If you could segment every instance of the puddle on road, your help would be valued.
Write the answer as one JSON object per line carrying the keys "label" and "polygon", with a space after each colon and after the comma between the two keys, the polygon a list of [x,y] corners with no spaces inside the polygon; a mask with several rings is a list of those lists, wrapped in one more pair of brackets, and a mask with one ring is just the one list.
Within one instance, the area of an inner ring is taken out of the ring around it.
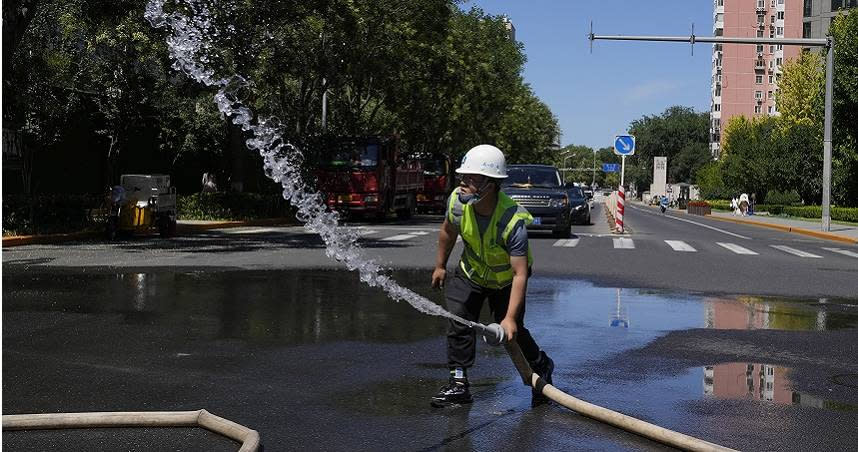
{"label": "puddle on road", "polygon": [[[163,272],[103,274],[72,272],[45,273],[3,272],[3,313],[103,314],[120,315],[120,322],[165,330],[179,340],[191,337],[210,340],[233,339],[268,345],[286,345],[340,341],[403,343],[444,336],[446,320],[418,313],[407,304],[390,301],[381,290],[370,288],[359,282],[357,275],[347,271],[292,271]],[[586,281],[534,277],[529,283],[527,323],[539,343],[562,364],[557,374],[643,346],[670,331],[697,328],[735,329],[830,330],[854,326],[858,318],[854,300],[791,300],[757,297],[716,297],[661,291],[597,287]],[[820,401],[789,390],[788,370],[762,364],[733,363],[687,370],[674,378],[649,378],[632,388],[621,382],[619,390],[630,390],[656,405],[667,394],[677,402],[709,397],[726,397],[836,407],[836,402]],[[395,271],[395,280],[436,302],[443,303],[442,293],[429,289],[430,271]],[[617,389],[607,382],[577,381],[578,389],[599,397]],[[501,349],[489,349],[488,355],[496,358],[503,354]],[[27,328],[4,322],[4,337],[8,328]],[[407,411],[413,407],[407,404],[394,409]],[[360,401],[376,407],[375,399]],[[488,309],[483,309],[484,321],[488,321]],[[747,372],[752,365],[750,387]]]}
{"label": "puddle on road", "polygon": [[703,393],[707,398],[767,402],[785,405],[793,404],[817,408],[845,411],[858,411],[858,406],[823,399],[809,394],[793,391],[789,376],[790,369],[780,366],[755,363],[744,363],[734,362],[702,367],[703,383]]}

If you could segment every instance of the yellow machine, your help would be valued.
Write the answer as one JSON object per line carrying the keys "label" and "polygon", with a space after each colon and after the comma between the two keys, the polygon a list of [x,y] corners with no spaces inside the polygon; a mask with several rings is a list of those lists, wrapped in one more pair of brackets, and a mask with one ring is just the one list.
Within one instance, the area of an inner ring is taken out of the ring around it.
{"label": "yellow machine", "polygon": [[162,236],[171,236],[175,234],[176,228],[176,195],[175,188],[170,186],[170,175],[150,175],[130,174],[121,176],[120,185],[113,187],[110,193],[111,214],[109,219],[107,232],[109,238],[114,238],[117,232],[126,232],[133,233],[144,232],[156,228]]}

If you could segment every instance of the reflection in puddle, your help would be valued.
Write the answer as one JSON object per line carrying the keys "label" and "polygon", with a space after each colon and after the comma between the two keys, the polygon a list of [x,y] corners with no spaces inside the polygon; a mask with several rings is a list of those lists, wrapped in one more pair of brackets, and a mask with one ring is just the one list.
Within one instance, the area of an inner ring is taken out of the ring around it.
{"label": "reflection in puddle", "polygon": [[733,300],[710,298],[704,300],[705,328],[726,329],[773,329],[799,331],[819,331],[833,329],[840,326],[830,321],[825,310],[816,310],[800,304],[769,300],[758,297],[739,297]]}
{"label": "reflection in puddle", "polygon": [[723,363],[703,367],[703,392],[705,396],[720,399],[751,400],[781,404],[794,404],[818,408],[854,411],[858,407],[843,403],[823,399],[807,394],[791,390],[792,385],[788,377],[789,369],[779,366],[755,363]]}

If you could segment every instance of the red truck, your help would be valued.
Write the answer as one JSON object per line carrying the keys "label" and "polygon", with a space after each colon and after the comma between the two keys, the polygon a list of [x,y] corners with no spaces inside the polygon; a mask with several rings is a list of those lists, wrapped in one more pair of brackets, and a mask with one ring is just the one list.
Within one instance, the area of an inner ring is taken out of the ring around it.
{"label": "red truck", "polygon": [[417,195],[417,202],[418,212],[423,213],[443,213],[446,209],[446,202],[449,195],[453,188],[454,181],[451,170],[452,166],[449,158],[442,156],[438,157],[421,158],[421,162],[423,171],[423,186]]}
{"label": "red truck", "polygon": [[384,219],[391,210],[395,211],[399,219],[409,219],[417,209],[417,193],[423,186],[423,172],[419,161],[406,158],[399,154],[397,137],[351,137],[337,139],[324,150],[324,155],[317,171],[317,185],[322,192],[329,207],[349,215],[372,217],[379,220]]}

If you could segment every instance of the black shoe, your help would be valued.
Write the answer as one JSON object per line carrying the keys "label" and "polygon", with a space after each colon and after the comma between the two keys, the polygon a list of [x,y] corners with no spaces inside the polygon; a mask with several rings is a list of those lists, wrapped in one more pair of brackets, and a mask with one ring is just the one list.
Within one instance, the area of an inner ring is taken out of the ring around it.
{"label": "black shoe", "polygon": [[[554,361],[546,355],[544,351],[540,351],[540,363],[538,366],[534,366],[533,371],[540,376],[543,381],[548,384],[553,384],[552,377],[554,369]],[[534,388],[532,391],[532,407],[534,407],[546,403],[550,400],[547,396],[543,395],[541,391]]]}
{"label": "black shoe", "polygon": [[459,404],[467,404],[474,401],[469,391],[469,384],[467,380],[451,378],[449,383],[440,389],[438,393],[432,397],[431,405],[436,408],[446,407]]}

